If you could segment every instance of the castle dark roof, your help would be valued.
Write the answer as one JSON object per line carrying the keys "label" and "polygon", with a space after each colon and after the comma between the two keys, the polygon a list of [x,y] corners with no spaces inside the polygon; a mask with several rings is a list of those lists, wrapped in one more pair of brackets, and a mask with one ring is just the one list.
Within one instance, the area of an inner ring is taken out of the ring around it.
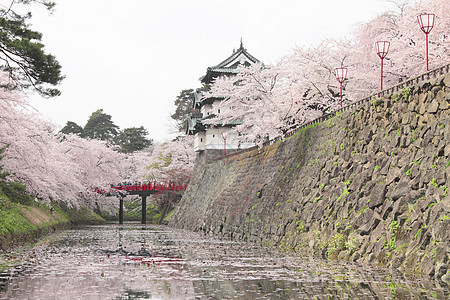
{"label": "castle dark roof", "polygon": [[247,52],[247,51],[243,46],[243,44],[241,40],[240,48],[234,51],[232,55],[217,65],[216,66],[208,67],[207,70],[206,75],[200,78],[201,82],[206,84],[211,83],[212,80],[218,76],[225,74],[234,74],[238,73],[237,68],[240,65],[249,66],[260,61]]}
{"label": "castle dark roof", "polygon": [[[247,67],[260,62],[260,61],[250,54],[247,51],[243,46],[242,39],[241,41],[240,48],[235,51],[234,50],[232,55],[217,65],[207,68],[206,75],[200,78],[200,81],[205,84],[202,88],[198,89],[194,95],[193,108],[200,109],[205,104],[210,104],[218,100],[220,101],[224,99],[224,97],[216,97],[202,98],[202,92],[208,90],[213,80],[220,75],[228,75],[237,74],[238,72],[237,68],[242,65]],[[215,116],[210,114],[210,115],[203,117],[202,113],[196,113],[189,115],[186,119],[186,134],[195,134],[198,132],[204,132],[209,125],[204,125],[201,120],[209,119]],[[235,119],[224,124],[220,122],[214,126],[228,126],[232,127],[243,123],[241,119]]]}

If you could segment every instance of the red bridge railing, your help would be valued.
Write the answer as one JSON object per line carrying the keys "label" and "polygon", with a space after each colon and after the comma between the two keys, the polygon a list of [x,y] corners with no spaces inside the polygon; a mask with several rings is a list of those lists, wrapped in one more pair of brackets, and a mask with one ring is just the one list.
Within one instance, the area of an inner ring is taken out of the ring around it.
{"label": "red bridge railing", "polygon": [[125,185],[115,186],[111,187],[111,189],[127,191],[127,192],[132,191],[183,191],[186,189],[186,185],[166,184],[160,184],[158,183],[154,184],[148,183],[150,184],[132,185]]}
{"label": "red bridge railing", "polygon": [[108,189],[102,188],[94,188],[93,191],[99,194],[103,194],[110,193],[116,191],[136,192],[145,191],[152,191],[157,192],[170,191],[177,192],[186,190],[186,184],[182,185],[175,184],[155,183],[149,183],[147,184],[142,184],[120,185],[112,186]]}

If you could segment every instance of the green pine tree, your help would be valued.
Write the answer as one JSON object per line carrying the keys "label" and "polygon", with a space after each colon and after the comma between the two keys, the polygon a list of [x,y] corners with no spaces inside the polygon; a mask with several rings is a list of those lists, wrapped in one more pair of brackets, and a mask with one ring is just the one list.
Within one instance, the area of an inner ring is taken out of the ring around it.
{"label": "green pine tree", "polygon": [[83,129],[82,137],[87,138],[102,140],[112,142],[117,136],[119,132],[119,127],[113,123],[111,115],[104,113],[102,109],[98,109],[98,110],[92,113]]}
{"label": "green pine tree", "polygon": [[[44,51],[44,46],[41,42],[42,38],[42,34],[36,31],[30,30],[27,21],[31,16],[31,14],[20,15],[13,11],[14,1],[12,1],[9,7],[0,9],[0,69],[9,75],[9,83],[2,83],[2,87],[11,89],[20,88],[33,88],[45,97],[51,97],[59,95],[60,91],[52,86],[58,85],[64,77],[61,74],[61,67],[54,55],[48,54]],[[29,4],[34,2],[45,5],[50,10],[55,4],[49,1],[33,0],[16,0],[17,3]]]}
{"label": "green pine tree", "polygon": [[146,129],[142,126],[138,127],[126,128],[119,133],[115,140],[115,144],[119,146],[119,152],[130,153],[144,149],[152,144],[152,140],[147,138],[148,133]]}

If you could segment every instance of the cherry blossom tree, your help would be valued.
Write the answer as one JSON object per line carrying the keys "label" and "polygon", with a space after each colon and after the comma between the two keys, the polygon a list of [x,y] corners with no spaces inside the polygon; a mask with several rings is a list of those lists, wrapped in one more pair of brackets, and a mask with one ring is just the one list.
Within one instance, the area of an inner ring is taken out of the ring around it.
{"label": "cherry blossom tree", "polygon": [[195,159],[195,154],[193,150],[193,136],[183,136],[169,142],[157,144],[154,149],[150,157],[147,157],[147,166],[145,169],[140,171],[145,179],[153,181],[172,181],[181,184],[187,184],[188,181],[193,171]]}
{"label": "cherry blossom tree", "polygon": [[326,40],[316,47],[298,47],[274,65],[254,65],[248,68],[241,67],[235,77],[223,77],[217,78],[210,90],[204,93],[203,98],[220,97],[224,99],[212,110],[222,112],[203,122],[211,126],[227,124],[238,119],[240,124],[235,129],[244,134],[240,138],[260,145],[268,137],[281,136],[295,124],[301,124],[336,109],[339,104],[339,85],[334,75],[334,68],[345,67],[349,68],[348,79],[344,83],[344,104],[359,100],[377,91],[379,87],[379,61],[375,49],[375,41],[386,40],[391,41],[391,47],[388,55],[385,59],[385,86],[393,85],[412,76],[425,72],[425,38],[417,23],[417,15],[424,12],[432,12],[436,14],[436,24],[430,35],[430,54],[431,68],[447,63],[450,57],[449,36],[450,20],[447,16],[450,9],[450,2],[443,0],[416,1],[412,4],[404,2],[398,3],[399,13],[389,12],[382,14],[371,21],[358,27],[353,37],[348,40]]}
{"label": "cherry blossom tree", "polygon": [[381,40],[387,40],[391,43],[389,52],[385,60],[385,82],[389,85],[393,85],[410,77],[426,71],[425,42],[425,36],[418,25],[417,16],[422,13],[432,13],[436,14],[435,25],[429,36],[429,57],[431,69],[450,61],[449,31],[450,23],[448,16],[450,9],[450,2],[443,0],[429,0],[427,1],[416,1],[410,4],[402,3],[400,13],[388,12],[382,14],[366,24],[361,24],[356,33],[355,56],[353,56],[353,66],[358,74],[376,74],[379,69],[379,59],[376,54],[374,43]]}
{"label": "cherry blossom tree", "polygon": [[91,205],[91,199],[86,196],[92,187],[101,186],[121,180],[123,175],[125,156],[106,146],[105,142],[94,140],[86,140],[74,135],[57,135],[55,125],[47,121],[33,109],[22,95],[15,91],[0,89],[0,147],[7,147],[3,153],[2,165],[9,175],[6,180],[19,182],[25,185],[28,193],[45,201],[56,201],[65,202],[70,206],[77,206],[82,202],[87,205]]}
{"label": "cherry blossom tree", "polygon": [[341,65],[340,57],[336,53],[332,46],[330,40],[313,49],[296,48],[293,54],[285,57],[274,66],[264,66],[259,63],[247,68],[240,66],[238,75],[231,77],[223,77],[217,78],[210,91],[204,93],[204,97],[223,97],[224,101],[219,102],[212,110],[222,112],[213,118],[203,121],[207,124],[228,124],[236,120],[244,121],[235,129],[244,134],[239,139],[261,145],[267,139],[282,135],[295,125],[317,117],[337,107],[339,94],[336,80],[334,76],[333,65]]}
{"label": "cherry blossom tree", "polygon": [[[5,149],[2,154],[2,167],[9,173],[7,180],[25,184],[27,193],[44,201],[63,202],[76,207],[83,205],[93,208],[117,205],[115,197],[106,198],[96,192],[94,188],[101,188],[107,190],[109,186],[126,180],[140,181],[146,176],[153,179],[178,181],[181,185],[186,183],[192,171],[194,162],[192,138],[188,137],[160,145],[157,150],[148,149],[130,154],[120,153],[103,141],[94,139],[85,139],[75,134],[66,134],[58,133],[55,125],[45,120],[38,112],[34,110],[23,95],[16,91],[0,89],[0,147]],[[7,75],[0,73],[0,82],[2,77]]]}
{"label": "cherry blossom tree", "polygon": [[26,101],[21,96],[14,92],[6,91],[2,89],[0,99],[1,112],[0,121],[0,142],[2,146],[6,146],[2,163],[10,175],[8,179],[12,181],[17,181],[27,186],[27,191],[33,195],[48,199],[59,199],[61,192],[58,187],[62,180],[69,180],[74,179],[71,172],[65,175],[71,165],[65,163],[66,159],[61,155],[57,155],[57,151],[58,144],[54,142],[52,131],[54,129],[53,125],[37,117],[37,112],[31,111]]}
{"label": "cherry blossom tree", "polygon": [[[126,180],[140,181],[146,176],[153,179],[178,181],[181,185],[186,183],[192,172],[194,159],[192,138],[188,137],[160,145],[156,152],[149,148],[131,154],[121,153],[105,141],[83,138],[78,135],[58,133],[55,125],[45,120],[30,104],[20,91],[0,88],[0,148],[3,148],[1,164],[7,175],[6,180],[12,182],[18,182],[25,185],[27,193],[46,202],[54,201],[66,203],[69,207],[82,205],[92,208],[99,208],[112,207],[117,205],[117,199],[97,193],[96,189],[100,188],[107,191],[109,186]],[[9,81],[9,74],[0,72],[0,84]]]}
{"label": "cherry blossom tree", "polygon": [[142,150],[134,152],[125,156],[124,172],[122,176],[123,180],[127,181],[138,182],[144,180],[146,175],[148,166],[152,163],[152,155],[154,148],[154,144]]}
{"label": "cherry blossom tree", "polygon": [[106,184],[108,185],[122,180],[125,174],[126,160],[126,155],[119,153],[112,148],[107,146],[105,141],[85,139],[73,134],[68,135],[59,135],[61,150],[70,161],[78,166],[82,173],[77,176],[79,181],[86,187],[98,187]]}
{"label": "cherry blossom tree", "polygon": [[260,64],[256,64],[248,68],[240,67],[238,75],[231,77],[222,77],[217,79],[209,91],[204,94],[204,98],[213,97],[221,97],[225,98],[213,108],[213,111],[221,111],[220,115],[208,120],[204,120],[204,123],[212,125],[218,123],[224,124],[239,123],[234,121],[241,120],[245,120],[243,124],[236,126],[238,131],[246,132],[250,128],[254,135],[242,137],[242,139],[249,138],[253,140],[263,141],[266,137],[279,135],[282,129],[280,122],[286,114],[291,103],[287,103],[287,101],[276,101],[275,96],[281,86],[279,81],[281,70],[274,68],[265,68]]}

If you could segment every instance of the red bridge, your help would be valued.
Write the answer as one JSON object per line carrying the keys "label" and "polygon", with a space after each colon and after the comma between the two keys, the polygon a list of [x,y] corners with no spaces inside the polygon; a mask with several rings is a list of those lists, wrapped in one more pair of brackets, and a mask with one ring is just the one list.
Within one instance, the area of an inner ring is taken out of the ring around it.
{"label": "red bridge", "polygon": [[108,189],[98,188],[94,188],[94,192],[108,196],[118,196],[120,201],[119,212],[119,224],[123,224],[123,198],[128,195],[139,195],[142,199],[142,203],[141,207],[142,211],[142,224],[146,224],[146,197],[152,194],[159,194],[175,192],[181,192],[186,190],[186,184],[182,185],[171,183],[168,184],[164,183],[146,183],[144,184],[133,184],[113,185]]}
{"label": "red bridge", "polygon": [[141,196],[145,194],[147,195],[164,192],[178,192],[186,190],[186,184],[182,185],[171,183],[167,184],[163,183],[149,183],[147,184],[138,184],[116,185],[111,185],[110,189],[98,188],[94,188],[94,192],[100,194],[104,194],[108,196],[112,196],[116,195],[115,191],[122,191],[127,192],[128,195],[139,195]]}
{"label": "red bridge", "polygon": [[149,184],[133,185],[124,185],[112,186],[111,189],[119,190],[129,192],[127,193],[131,194],[131,192],[144,192],[148,191],[151,192],[174,191],[174,192],[183,191],[186,189],[186,185],[167,184],[161,183],[157,183],[153,184],[151,183],[147,183]]}

